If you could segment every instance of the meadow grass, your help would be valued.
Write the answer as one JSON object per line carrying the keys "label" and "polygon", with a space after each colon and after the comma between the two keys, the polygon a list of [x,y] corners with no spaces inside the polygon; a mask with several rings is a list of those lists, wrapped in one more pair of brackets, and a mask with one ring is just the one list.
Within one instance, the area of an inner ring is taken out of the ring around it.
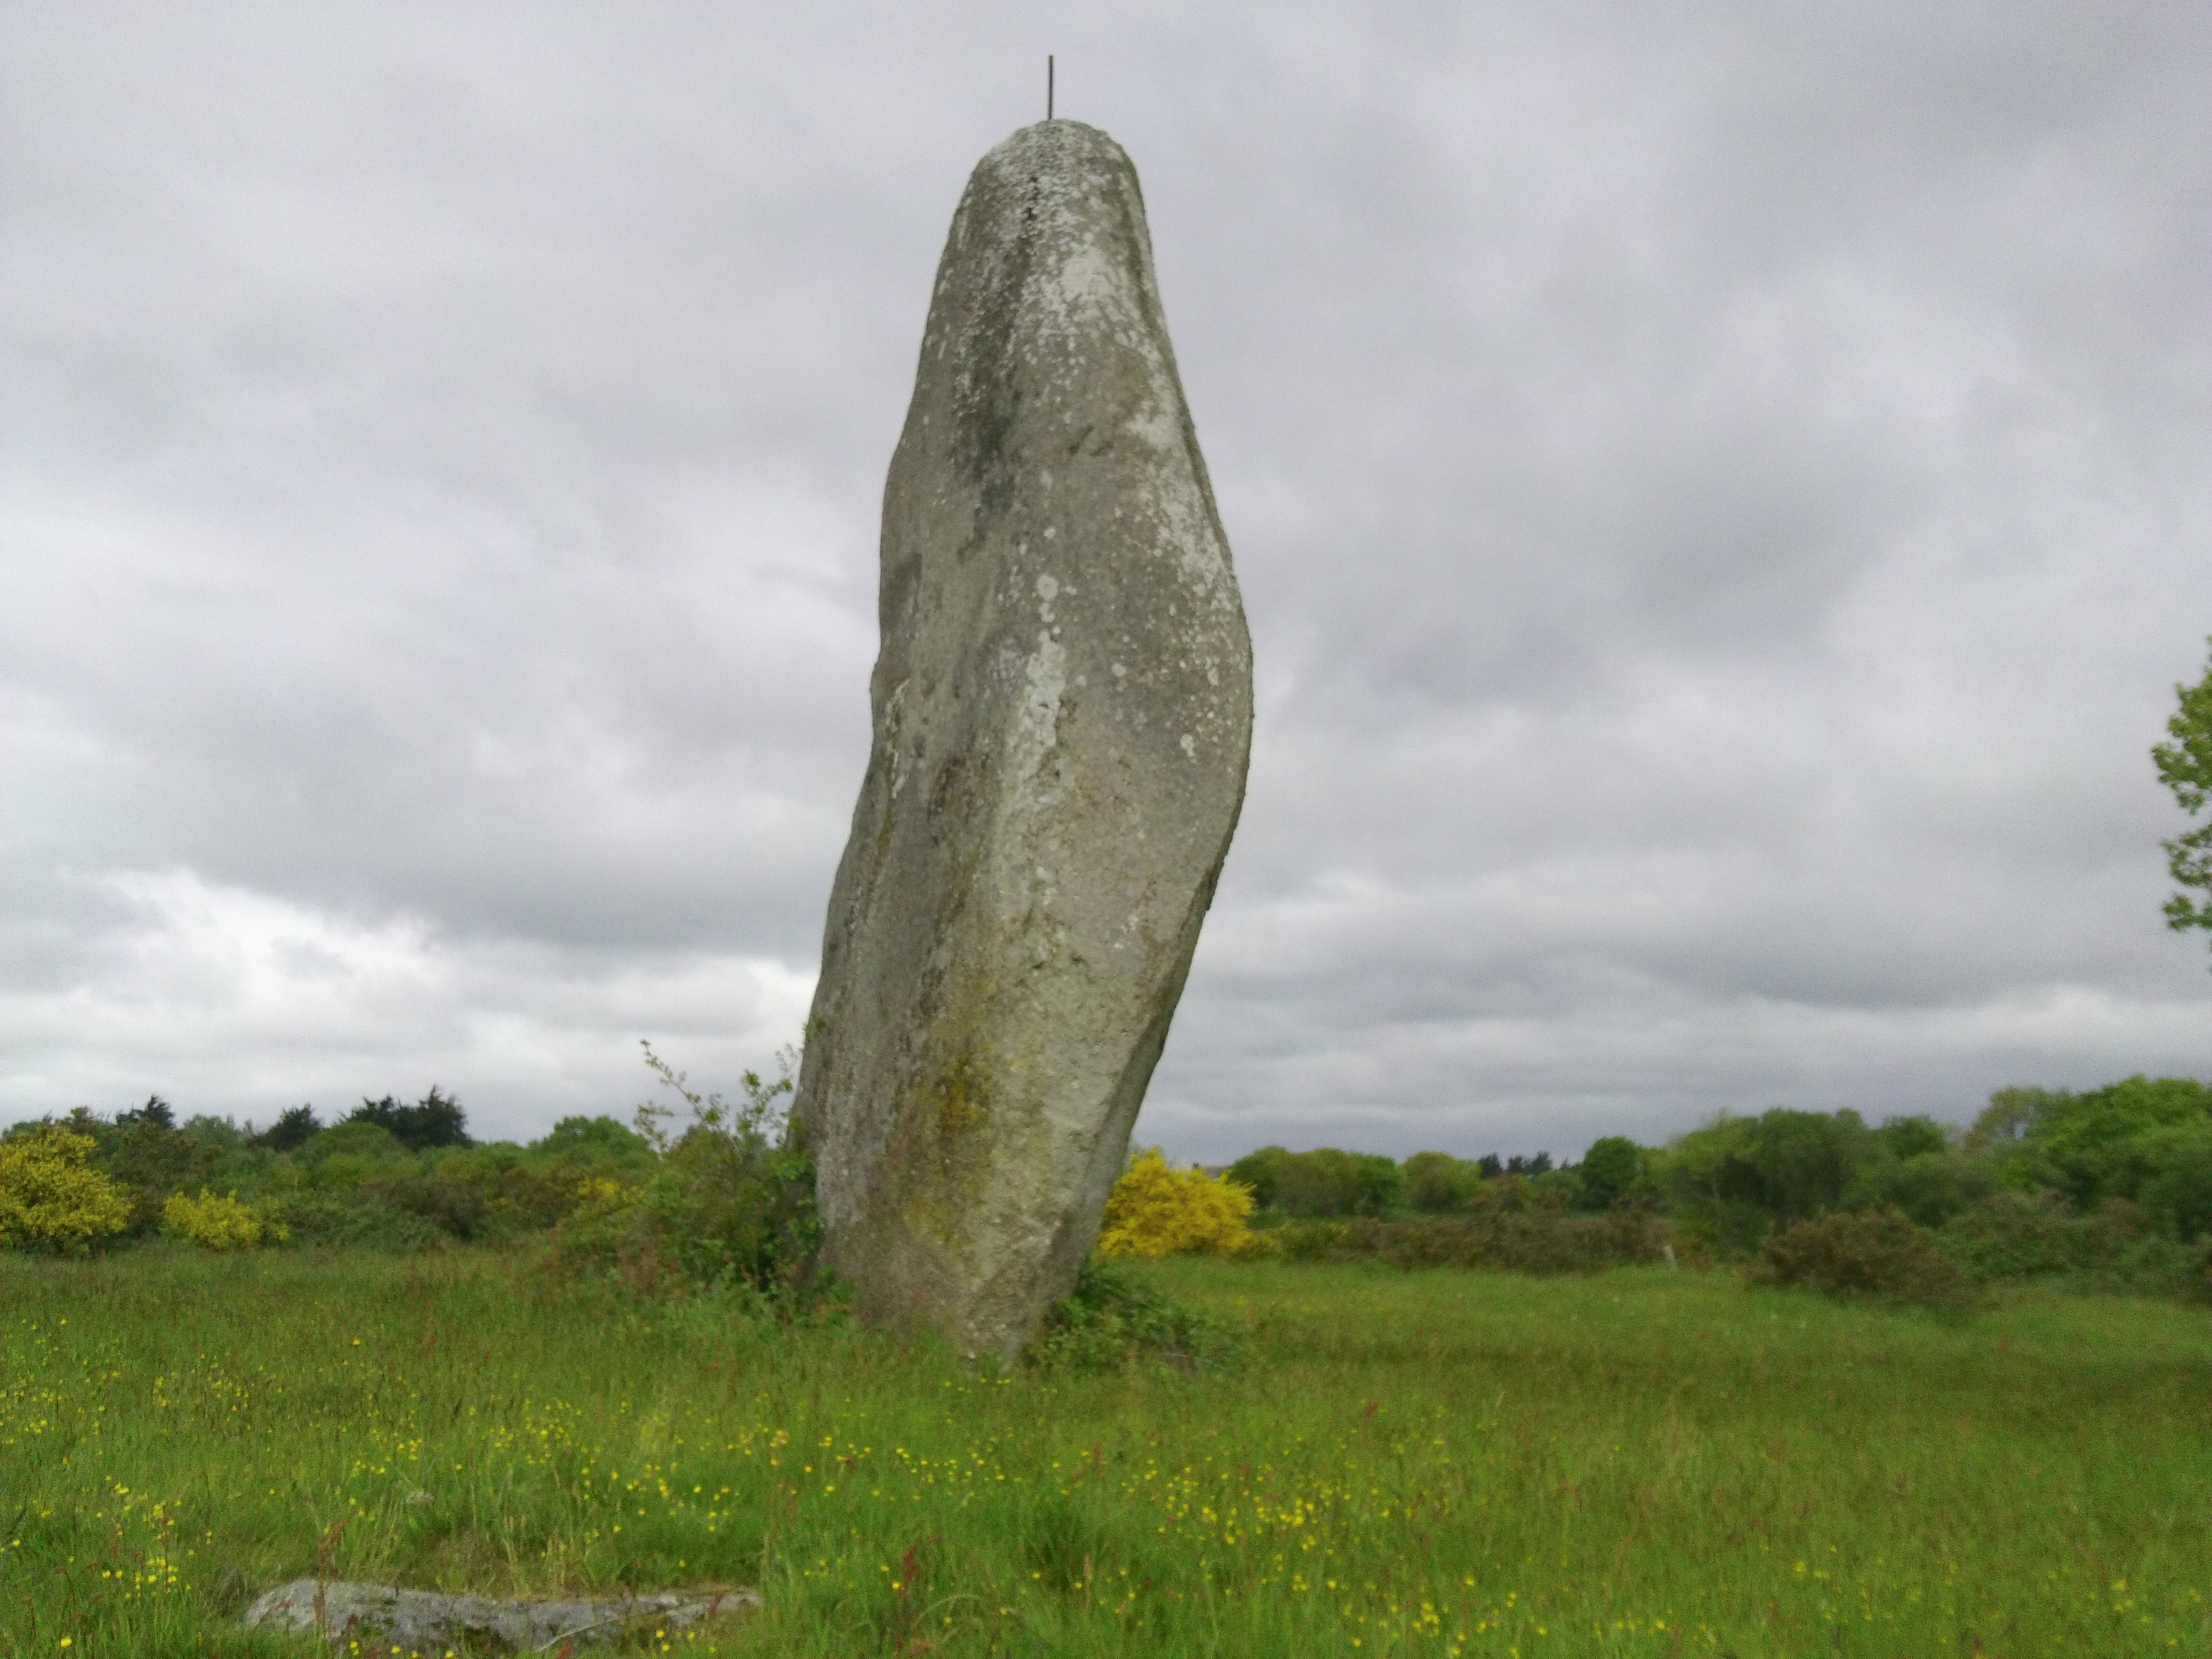
{"label": "meadow grass", "polygon": [[524,1255],[465,1252],[405,1260],[302,1251],[222,1258],[155,1248],[82,1263],[0,1258],[0,1654],[278,1655],[302,1646],[234,1626],[259,1589],[311,1573],[489,1593],[741,1583],[762,1589],[765,1608],[685,1644],[673,1632],[636,1645],[743,1655],[2212,1655],[2212,1316],[2166,1304],[2025,1296],[1950,1317],[1747,1288],[1729,1276],[1634,1269],[1586,1279],[1187,1261],[1142,1270],[1154,1285],[1250,1329],[1249,1362],[1232,1375],[981,1373],[946,1352],[846,1329],[765,1324],[711,1299],[644,1306],[544,1282]]}

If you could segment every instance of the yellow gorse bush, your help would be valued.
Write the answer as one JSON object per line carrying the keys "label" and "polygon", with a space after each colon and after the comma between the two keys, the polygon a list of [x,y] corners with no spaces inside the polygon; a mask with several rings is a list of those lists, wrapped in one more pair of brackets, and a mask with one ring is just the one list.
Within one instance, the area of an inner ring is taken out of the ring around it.
{"label": "yellow gorse bush", "polygon": [[170,1231],[206,1249],[220,1250],[255,1248],[265,1241],[278,1242],[289,1236],[286,1228],[267,1219],[234,1194],[217,1197],[204,1188],[196,1200],[177,1193],[164,1202],[162,1212],[164,1224]]}
{"label": "yellow gorse bush", "polygon": [[94,1240],[124,1231],[130,1220],[129,1204],[106,1176],[89,1164],[96,1144],[90,1136],[54,1127],[0,1142],[0,1245],[67,1251],[85,1250]]}
{"label": "yellow gorse bush", "polygon": [[1249,1188],[1224,1178],[1215,1178],[1197,1169],[1174,1170],[1157,1148],[1139,1150],[1109,1194],[1097,1249],[1100,1255],[1155,1258],[1187,1254],[1243,1255],[1260,1247],[1248,1224],[1255,1204]]}

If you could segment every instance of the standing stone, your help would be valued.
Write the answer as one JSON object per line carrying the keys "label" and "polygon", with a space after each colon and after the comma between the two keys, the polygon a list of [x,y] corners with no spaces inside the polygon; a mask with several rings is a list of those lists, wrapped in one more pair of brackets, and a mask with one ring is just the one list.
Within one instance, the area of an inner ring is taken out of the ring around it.
{"label": "standing stone", "polygon": [[1249,641],[1234,574],[1164,325],[1138,180],[1126,154],[1101,131],[1062,119],[1018,131],[977,165],[957,211],[935,283],[914,397],[888,475],[881,539],[880,653],[871,683],[873,749],[835,884],[794,1113],[815,1155],[827,1254],[868,1321],[901,1332],[938,1331],[966,1352],[1011,1358],[1088,1255],[1176,1004],[1242,803],[1252,720]]}

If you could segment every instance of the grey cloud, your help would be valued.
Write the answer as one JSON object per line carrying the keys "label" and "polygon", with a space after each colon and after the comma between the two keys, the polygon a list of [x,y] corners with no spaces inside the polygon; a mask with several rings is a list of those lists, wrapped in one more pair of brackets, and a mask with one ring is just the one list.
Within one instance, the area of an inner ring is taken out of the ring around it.
{"label": "grey cloud", "polygon": [[768,16],[710,7],[100,9],[46,4],[0,17],[0,365],[18,415],[0,465],[0,1118],[163,1093],[253,1109],[442,1083],[511,1131],[634,1098],[635,1037],[665,1032],[696,1072],[757,1062],[795,1030],[865,750],[876,512],[945,222],[974,158],[1039,109],[1042,53],[1060,54],[1062,110],[1114,131],[1143,171],[1164,296],[1254,622],[1262,708],[1245,820],[1141,1133],[1186,1155],[1230,1156],[1262,1140],[1556,1152],[1779,1101],[1966,1114],[1994,1086],[2208,1067],[2202,950],[2161,930],[2159,840],[2178,823],[2146,763],[2177,680],[2201,672],[2211,513],[2210,21],[2189,7],[1292,7],[1246,21],[1170,8],[830,7]]}

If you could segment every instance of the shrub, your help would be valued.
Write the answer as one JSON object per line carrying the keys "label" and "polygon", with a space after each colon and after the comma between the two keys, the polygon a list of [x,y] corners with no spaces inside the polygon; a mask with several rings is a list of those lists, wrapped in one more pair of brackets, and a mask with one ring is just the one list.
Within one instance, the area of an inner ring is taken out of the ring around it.
{"label": "shrub", "polygon": [[1941,1249],[1934,1234],[1893,1209],[1832,1213],[1796,1222],[1765,1243],[1755,1276],[1769,1283],[1801,1285],[1841,1296],[1870,1296],[1938,1305],[1960,1304],[1967,1295],[1967,1282],[1962,1272]]}
{"label": "shrub", "polygon": [[491,1207],[485,1182],[470,1180],[468,1171],[409,1171],[378,1176],[364,1183],[367,1191],[377,1200],[422,1218],[449,1237],[465,1243],[484,1234]]}
{"label": "shrub", "polygon": [[161,1224],[163,1201],[173,1194],[210,1181],[221,1154],[206,1140],[172,1127],[168,1109],[157,1097],[138,1111],[119,1115],[113,1127],[100,1137],[99,1163],[131,1207],[129,1231],[149,1234]]}
{"label": "shrub", "polygon": [[[317,1184],[343,1186],[353,1185],[374,1166],[404,1158],[408,1151],[386,1127],[366,1121],[349,1119],[318,1133],[301,1147],[296,1156]],[[338,1170],[325,1177],[323,1166],[343,1160]]]}
{"label": "shrub", "polygon": [[1598,1271],[1621,1264],[1658,1260],[1669,1242],[1667,1223],[1650,1212],[1623,1206],[1601,1216],[1572,1212],[1560,1202],[1528,1202],[1528,1182],[1505,1176],[1492,1186],[1518,1188],[1489,1202],[1480,1201],[1463,1218],[1392,1221],[1370,1218],[1290,1223],[1271,1236],[1287,1261],[1379,1261],[1403,1268],[1449,1267],[1549,1273]]}
{"label": "shrub", "polygon": [[356,1190],[336,1192],[312,1192],[287,1197],[280,1212],[292,1237],[299,1243],[399,1255],[440,1249],[450,1244],[450,1238],[430,1219]]}
{"label": "shrub", "polygon": [[2203,1119],[2148,1132],[2130,1144],[2128,1150],[2140,1168],[2133,1184],[2139,1200],[2176,1239],[2190,1240],[2212,1233],[2212,1120]]}
{"label": "shrub", "polygon": [[645,1044],[647,1067],[689,1106],[692,1121],[678,1135],[670,1133],[675,1109],[648,1103],[637,1109],[637,1131],[658,1155],[658,1164],[640,1188],[584,1202],[556,1229],[556,1259],[570,1268],[605,1272],[640,1292],[740,1280],[781,1308],[811,1305],[835,1291],[817,1269],[822,1231],[815,1206],[812,1160],[779,1102],[792,1092],[796,1052],[784,1053],[782,1074],[772,1084],[750,1071],[743,1074],[744,1103],[730,1107],[717,1095],[702,1096]]}
{"label": "shrub", "polygon": [[289,1235],[283,1224],[269,1220],[253,1206],[240,1200],[234,1193],[218,1197],[204,1189],[196,1200],[179,1193],[168,1198],[162,1207],[162,1220],[170,1231],[208,1249],[221,1250],[255,1248],[265,1241],[281,1242]]}
{"label": "shrub", "polygon": [[1254,1203],[1250,1191],[1230,1179],[1208,1176],[1202,1170],[1173,1170],[1157,1148],[1138,1151],[1109,1194],[1096,1252],[1103,1258],[1133,1256],[1153,1259],[1178,1255],[1240,1255],[1250,1253],[1259,1243],[1248,1225]]}
{"label": "shrub", "polygon": [[2160,1233],[2158,1216],[2126,1199],[2108,1198],[2087,1216],[2076,1213],[2057,1193],[2000,1191],[1954,1219],[1940,1237],[1946,1253],[1975,1279],[1990,1280],[2065,1273],[2081,1287],[2146,1294],[2197,1294],[2207,1251],[2203,1243],[2184,1243]]}
{"label": "shrub", "polygon": [[47,1125],[30,1133],[13,1136],[0,1145],[0,1244],[69,1253],[88,1250],[95,1242],[124,1231],[130,1224],[130,1203],[106,1177],[90,1165],[96,1143],[90,1135]]}
{"label": "shrub", "polygon": [[1940,1150],[1898,1158],[1881,1158],[1871,1164],[1854,1184],[1845,1201],[1853,1208],[1885,1207],[1896,1208],[1923,1226],[1938,1229],[1993,1191],[1996,1176],[1986,1160]]}
{"label": "shrub", "polygon": [[1982,1279],[2021,1278],[2066,1271],[2079,1265],[2082,1254],[2079,1219],[2056,1193],[2000,1190],[1988,1195],[1948,1222],[1941,1237],[1948,1254],[1973,1277]]}
{"label": "shrub", "polygon": [[1234,1370],[1246,1358],[1247,1347],[1243,1333],[1204,1313],[1179,1304],[1145,1284],[1125,1267],[1093,1258],[1083,1268],[1073,1293],[1053,1304],[1027,1355],[1031,1364],[1048,1369],[1103,1371],[1146,1364],[1187,1371]]}

